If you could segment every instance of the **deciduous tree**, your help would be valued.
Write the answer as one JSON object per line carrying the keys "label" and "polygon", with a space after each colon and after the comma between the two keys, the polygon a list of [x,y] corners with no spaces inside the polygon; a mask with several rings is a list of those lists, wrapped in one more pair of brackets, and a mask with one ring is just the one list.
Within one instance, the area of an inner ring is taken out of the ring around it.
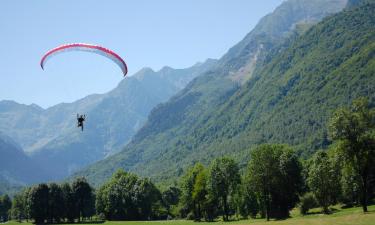
{"label": "deciduous tree", "polygon": [[336,111],[330,121],[329,128],[329,132],[332,139],[339,142],[338,147],[342,152],[345,157],[346,163],[354,168],[354,170],[361,178],[361,202],[364,212],[367,212],[369,183],[369,178],[373,176],[375,161],[375,109],[371,106],[366,98],[357,98],[350,107],[341,108]]}
{"label": "deciduous tree", "polygon": [[231,158],[224,157],[216,159],[212,162],[210,167],[209,182],[210,189],[213,193],[213,195],[221,204],[223,216],[223,221],[228,221],[230,212],[229,213],[230,207],[229,209],[228,199],[236,192],[237,188],[240,183],[240,179],[239,170],[237,163]]}
{"label": "deciduous tree", "polygon": [[251,153],[251,159],[248,165],[246,174],[248,182],[252,185],[253,189],[259,197],[259,202],[262,206],[268,221],[271,217],[278,218],[285,218],[289,216],[289,210],[293,208],[298,201],[298,197],[301,191],[302,186],[301,165],[296,155],[291,148],[285,145],[273,144],[265,144],[257,147]]}

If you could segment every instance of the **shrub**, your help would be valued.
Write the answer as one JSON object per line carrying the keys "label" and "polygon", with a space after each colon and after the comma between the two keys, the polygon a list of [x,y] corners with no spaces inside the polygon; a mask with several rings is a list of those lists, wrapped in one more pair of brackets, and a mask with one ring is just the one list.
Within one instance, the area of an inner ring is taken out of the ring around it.
{"label": "shrub", "polygon": [[188,220],[195,220],[195,216],[193,212],[189,212],[186,218]]}
{"label": "shrub", "polygon": [[301,197],[299,206],[300,212],[302,215],[306,215],[310,209],[318,206],[317,202],[313,194],[311,193],[307,193]]}

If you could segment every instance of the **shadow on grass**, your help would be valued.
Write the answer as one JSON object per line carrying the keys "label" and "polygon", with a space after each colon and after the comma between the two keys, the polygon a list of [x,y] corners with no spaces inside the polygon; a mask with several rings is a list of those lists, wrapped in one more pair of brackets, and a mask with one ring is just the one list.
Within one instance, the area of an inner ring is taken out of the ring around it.
{"label": "shadow on grass", "polygon": [[323,212],[319,211],[315,212],[310,212],[306,213],[307,214],[302,216],[314,215],[323,214]]}
{"label": "shadow on grass", "polygon": [[101,224],[107,222],[104,220],[91,220],[93,221],[89,221],[73,222],[75,223],[69,222],[65,222],[55,223],[51,223],[35,224],[36,225],[48,225],[52,224],[50,225],[69,224]]}

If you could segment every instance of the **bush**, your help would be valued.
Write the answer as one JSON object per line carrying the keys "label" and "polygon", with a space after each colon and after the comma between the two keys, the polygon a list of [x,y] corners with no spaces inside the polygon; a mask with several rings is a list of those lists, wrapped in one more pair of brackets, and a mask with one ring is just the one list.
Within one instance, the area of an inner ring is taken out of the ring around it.
{"label": "bush", "polygon": [[186,218],[188,220],[195,220],[195,216],[193,212],[189,212]]}
{"label": "bush", "polygon": [[299,206],[300,212],[302,215],[306,215],[311,208],[319,207],[318,206],[317,201],[312,193],[307,193],[301,197]]}

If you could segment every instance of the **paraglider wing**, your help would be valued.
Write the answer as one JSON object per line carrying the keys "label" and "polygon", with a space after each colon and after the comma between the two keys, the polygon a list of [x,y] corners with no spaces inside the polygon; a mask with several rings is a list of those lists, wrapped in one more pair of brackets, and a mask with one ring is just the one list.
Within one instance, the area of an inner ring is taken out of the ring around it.
{"label": "paraglider wing", "polygon": [[79,43],[75,43],[73,44],[68,44],[57,47],[47,52],[42,58],[40,62],[40,66],[44,71],[45,62],[46,64],[47,60],[51,58],[57,54],[68,51],[82,51],[91,52],[104,56],[108,58],[114,62],[120,67],[122,71],[124,76],[127,74],[128,70],[127,71],[127,66],[125,62],[119,55],[112,51],[106,48],[100,46],[89,44]]}

